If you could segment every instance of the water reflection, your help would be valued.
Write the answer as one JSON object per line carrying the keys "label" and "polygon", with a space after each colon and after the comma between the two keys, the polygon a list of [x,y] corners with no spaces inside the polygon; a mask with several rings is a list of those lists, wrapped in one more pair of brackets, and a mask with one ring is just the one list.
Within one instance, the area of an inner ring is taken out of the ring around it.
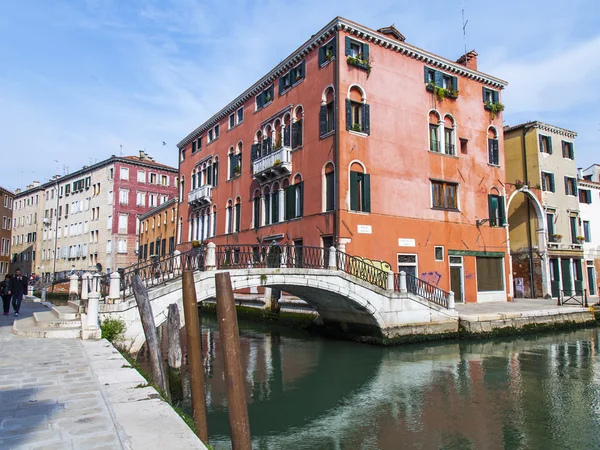
{"label": "water reflection", "polygon": [[[241,343],[253,447],[260,449],[497,449],[576,449],[599,448],[600,379],[598,361],[597,330],[589,330],[512,340],[387,348],[375,347],[318,338],[304,333],[240,323]],[[202,334],[211,443],[216,448],[230,448],[225,386],[218,329],[215,320],[204,318]]]}

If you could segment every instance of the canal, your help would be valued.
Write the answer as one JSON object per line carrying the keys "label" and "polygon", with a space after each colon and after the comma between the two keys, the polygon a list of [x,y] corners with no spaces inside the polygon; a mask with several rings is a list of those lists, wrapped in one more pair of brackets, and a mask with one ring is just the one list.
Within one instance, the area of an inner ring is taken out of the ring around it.
{"label": "canal", "polygon": [[[589,449],[600,447],[600,366],[598,362],[598,329],[583,329],[578,331],[491,341],[469,341],[385,348],[323,338],[301,331],[240,321],[240,338],[253,448],[262,449]],[[215,449],[230,448],[226,393],[218,328],[215,318],[202,317],[202,334],[210,440]]]}

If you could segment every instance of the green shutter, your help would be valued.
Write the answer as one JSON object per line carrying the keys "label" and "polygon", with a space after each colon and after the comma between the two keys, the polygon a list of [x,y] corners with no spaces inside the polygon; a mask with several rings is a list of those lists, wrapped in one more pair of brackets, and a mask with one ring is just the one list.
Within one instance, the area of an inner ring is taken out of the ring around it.
{"label": "green shutter", "polygon": [[426,66],[424,68],[424,82],[427,83],[429,82],[429,77],[428,77],[430,70],[430,68]]}
{"label": "green shutter", "polygon": [[326,210],[329,211],[333,210],[335,206],[334,195],[334,172],[330,172],[325,175],[326,179]]}
{"label": "green shutter", "polygon": [[285,87],[284,80],[286,75],[282,76],[281,76],[279,80],[279,95],[281,95],[284,90],[284,85]]}
{"label": "green shutter", "polygon": [[350,45],[351,47],[351,41],[350,37],[346,36],[345,39],[345,55],[347,56],[351,54]]}
{"label": "green shutter", "polygon": [[306,63],[304,59],[301,64],[302,78],[305,78],[306,76]]}
{"label": "green shutter", "polygon": [[569,193],[569,177],[565,176],[564,179],[565,190],[565,194],[568,195]]}
{"label": "green shutter", "polygon": [[350,99],[346,99],[346,129],[351,131],[352,127],[352,114],[351,101]]}
{"label": "green shutter", "polygon": [[279,220],[279,193],[280,192],[276,191],[271,194],[272,206],[271,210],[272,212],[272,218],[271,223],[277,223]]}
{"label": "green shutter", "polygon": [[484,87],[482,87],[482,98],[484,104],[486,101],[486,94],[488,90],[488,87],[487,89],[484,85]]}
{"label": "green shutter", "polygon": [[318,61],[319,66],[323,64],[324,63],[326,59],[325,46],[323,46],[319,48]]}
{"label": "green shutter", "polygon": [[578,196],[578,185],[577,180],[578,179],[574,178],[573,179],[574,190],[573,195]]}
{"label": "green shutter", "polygon": [[452,76],[451,79],[451,86],[452,90],[457,91],[458,91],[458,78],[454,76]]}
{"label": "green shutter", "polygon": [[494,227],[497,226],[496,219],[496,214],[495,213],[498,206],[497,201],[497,196],[489,194],[488,197],[488,203],[489,221],[490,227]]}
{"label": "green shutter", "polygon": [[332,56],[335,57],[337,53],[337,39],[335,36],[332,41]]}
{"label": "green shutter", "polygon": [[540,134],[539,137],[539,151],[542,152],[543,152],[543,138],[544,136]]}
{"label": "green shutter", "polygon": [[359,173],[352,171],[350,173],[350,210],[354,211],[358,211],[358,177]]}
{"label": "green shutter", "polygon": [[504,226],[502,227],[507,226],[508,222],[507,223],[506,213],[505,202],[505,198],[504,196],[500,196],[499,198],[498,196],[498,206],[499,210],[500,224],[498,225]]}
{"label": "green shutter", "polygon": [[290,184],[285,190],[285,220],[291,220],[294,216],[294,186]]}
{"label": "green shutter", "polygon": [[363,132],[364,132],[368,135],[370,135],[370,105],[366,104],[363,104],[362,111],[362,124]]}
{"label": "green shutter", "polygon": [[363,43],[362,46],[362,53],[363,59],[368,61],[369,59],[369,44],[365,43]]}
{"label": "green shutter", "polygon": [[492,94],[493,102],[495,103],[499,103],[499,92],[495,90],[492,90]]}
{"label": "green shutter", "polygon": [[299,200],[299,213],[298,217],[303,217],[303,191],[304,193],[303,186],[303,182],[301,182],[297,185]]}
{"label": "green shutter", "polygon": [[552,146],[552,140],[551,136],[547,136],[548,149],[548,153],[551,154],[553,153]]}
{"label": "green shutter", "polygon": [[555,192],[555,181],[554,174],[549,174],[550,176],[550,190],[551,192]]}
{"label": "green shutter", "polygon": [[320,136],[326,135],[327,131],[327,106],[323,104],[320,108],[319,119],[319,124]]}
{"label": "green shutter", "polygon": [[368,174],[363,174],[363,207],[362,211],[367,212],[371,212],[370,191],[370,175]]}
{"label": "green shutter", "polygon": [[443,73],[441,72],[436,70],[434,73],[434,77],[435,85],[439,87],[442,87],[443,85]]}

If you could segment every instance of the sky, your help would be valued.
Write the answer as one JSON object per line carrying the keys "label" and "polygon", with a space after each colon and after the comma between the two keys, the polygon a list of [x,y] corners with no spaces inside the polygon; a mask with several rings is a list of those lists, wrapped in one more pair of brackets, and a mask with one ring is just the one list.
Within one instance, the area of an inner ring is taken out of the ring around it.
{"label": "sky", "polygon": [[352,0],[241,1],[211,0],[0,0],[0,167],[0,185],[13,190],[37,180],[41,182],[115,155],[133,155],[144,149],[159,162],[177,166],[177,142],[244,91],[313,34],[338,15],[375,29],[394,24],[406,37],[407,42],[453,60],[464,54],[461,8],[465,8],[467,48],[477,50],[479,70],[509,81],[503,96],[505,126],[538,119],[577,132],[576,157],[580,168],[600,162],[600,88],[600,10],[593,0],[508,0],[495,4],[478,0],[372,0],[368,2]]}

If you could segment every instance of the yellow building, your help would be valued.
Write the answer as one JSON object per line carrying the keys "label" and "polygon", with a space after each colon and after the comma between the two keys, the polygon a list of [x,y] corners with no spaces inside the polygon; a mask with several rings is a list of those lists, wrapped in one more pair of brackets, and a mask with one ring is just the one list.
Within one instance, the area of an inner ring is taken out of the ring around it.
{"label": "yellow building", "polygon": [[162,255],[173,253],[175,249],[177,224],[178,204],[178,198],[174,197],[155,208],[142,215],[138,216],[140,225],[139,232],[139,261],[148,260],[156,256],[164,256]]}
{"label": "yellow building", "polygon": [[510,244],[515,292],[515,297],[551,297],[579,295],[583,292],[585,275],[582,264],[583,256],[583,241],[581,229],[574,144],[575,132],[540,122],[536,121],[504,128],[504,141],[507,182],[513,185],[515,189],[508,202],[508,215]]}

